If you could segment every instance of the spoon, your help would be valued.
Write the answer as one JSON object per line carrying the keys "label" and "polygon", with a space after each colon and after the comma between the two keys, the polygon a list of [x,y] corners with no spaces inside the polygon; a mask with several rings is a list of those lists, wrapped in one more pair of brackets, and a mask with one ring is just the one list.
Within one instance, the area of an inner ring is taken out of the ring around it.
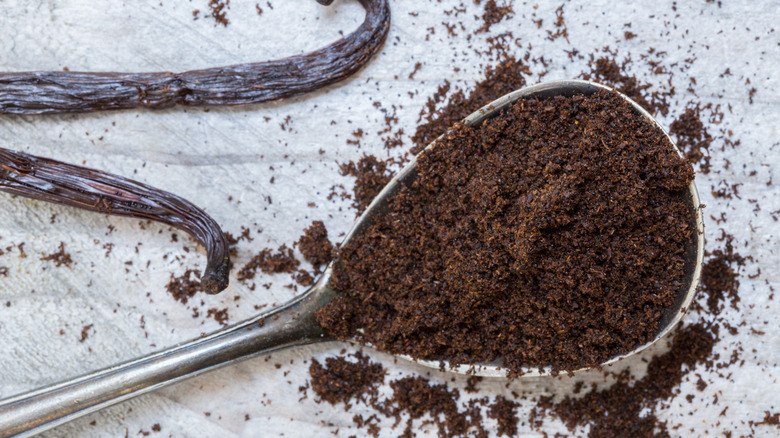
{"label": "spoon", "polygon": [[[209,335],[133,360],[82,376],[0,401],[0,437],[15,436],[31,436],[101,409],[242,359],[295,346],[334,340],[316,321],[315,312],[329,302],[338,292],[330,287],[332,262],[308,291],[284,305]],[[696,215],[697,232],[686,249],[685,283],[677,293],[675,303],[664,312],[653,340],[602,364],[607,365],[642,351],[669,333],[680,320],[692,301],[699,281],[703,251],[703,221],[697,189],[693,180],[689,187],[689,200]],[[546,98],[579,94],[591,95],[601,89],[613,89],[593,82],[575,80],[548,82],[526,87],[501,97],[467,117],[464,122],[469,125],[476,125],[500,113],[502,109],[523,98]],[[364,231],[374,217],[383,214],[389,198],[401,187],[401,182],[412,174],[416,164],[414,157],[381,191],[357,221],[342,243],[346,245],[353,237]],[[506,374],[500,363],[448,366],[445,360],[445,370],[458,373],[503,378]],[[659,129],[664,130],[650,114],[629,98],[621,94],[636,110]],[[521,377],[550,375],[550,370],[527,369]],[[439,369],[441,361],[426,361],[400,356],[426,366]]]}

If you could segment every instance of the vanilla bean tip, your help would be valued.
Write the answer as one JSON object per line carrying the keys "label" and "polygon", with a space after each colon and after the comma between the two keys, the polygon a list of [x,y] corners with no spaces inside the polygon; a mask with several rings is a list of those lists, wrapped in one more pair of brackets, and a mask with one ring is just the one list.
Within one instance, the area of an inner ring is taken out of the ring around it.
{"label": "vanilla bean tip", "polygon": [[201,278],[201,285],[203,289],[207,294],[214,295],[226,289],[229,284],[229,278],[230,262],[229,257],[225,257],[221,263],[215,267],[207,266],[205,273]]}

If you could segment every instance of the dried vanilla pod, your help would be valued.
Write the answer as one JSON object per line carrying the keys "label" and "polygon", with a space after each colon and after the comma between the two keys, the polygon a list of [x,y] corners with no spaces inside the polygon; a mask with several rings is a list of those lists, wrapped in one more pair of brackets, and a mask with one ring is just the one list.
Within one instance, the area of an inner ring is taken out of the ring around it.
{"label": "dried vanilla pod", "polygon": [[[156,109],[175,106],[238,105],[267,102],[307,93],[347,78],[362,68],[381,48],[389,30],[390,14],[387,0],[360,0],[366,11],[366,18],[359,28],[344,38],[316,51],[277,60],[195,70],[180,73],[164,72],[138,73],[46,71],[0,73],[0,113],[23,114],[38,114],[84,112],[142,107]],[[324,5],[329,5],[333,0],[317,0]]]}

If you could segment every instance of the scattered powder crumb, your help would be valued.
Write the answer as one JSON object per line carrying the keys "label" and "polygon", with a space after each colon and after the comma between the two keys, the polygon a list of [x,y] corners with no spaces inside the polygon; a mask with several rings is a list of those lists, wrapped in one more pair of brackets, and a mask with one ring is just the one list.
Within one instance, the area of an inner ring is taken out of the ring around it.
{"label": "scattered powder crumb", "polygon": [[224,233],[228,242],[231,257],[237,257],[237,246],[240,241],[244,240],[250,242],[254,240],[250,235],[250,229],[246,227],[242,226],[240,236],[236,237],[232,234],[228,232]]}
{"label": "scattered powder crumb", "polygon": [[217,23],[227,27],[230,21],[227,18],[227,11],[229,8],[230,0],[210,0],[208,5],[210,12],[208,15],[208,17],[214,18]]}
{"label": "scattered powder crumb", "polygon": [[317,359],[312,359],[309,371],[311,379],[311,387],[319,398],[331,404],[346,403],[355,398],[365,401],[367,396],[376,394],[378,385],[383,384],[386,371],[381,364],[370,361],[369,357],[364,356],[360,351],[350,356],[354,361],[344,357],[332,357],[326,358],[324,367]]}
{"label": "scattered powder crumb", "polygon": [[313,221],[311,225],[304,230],[304,235],[298,240],[297,245],[305,260],[312,264],[317,271],[322,266],[330,262],[333,254],[333,244],[329,241],[327,229],[322,221]]}
{"label": "scattered powder crumb", "polygon": [[182,275],[177,277],[172,274],[166,288],[169,294],[176,300],[184,304],[198,292],[204,291],[199,280],[201,274],[199,270],[191,269],[187,269]]}
{"label": "scattered powder crumb", "polygon": [[590,80],[614,87],[651,113],[667,114],[669,110],[669,98],[673,95],[673,91],[653,90],[653,84],[640,82],[638,78],[627,73],[626,69],[631,63],[630,59],[623,60],[621,64],[612,56],[603,56],[589,62],[591,72],[585,72],[581,75],[585,80]]}
{"label": "scattered powder crumb", "polygon": [[84,342],[88,339],[89,335],[89,330],[93,328],[93,324],[89,324],[82,327],[79,342],[82,343]]}
{"label": "scattered powder crumb", "polygon": [[380,160],[376,157],[372,155],[364,155],[356,164],[352,161],[339,165],[341,175],[345,176],[348,175],[357,178],[355,183],[353,207],[356,209],[358,214],[362,213],[381,190],[390,180],[392,176],[392,172],[388,169],[388,162]]}
{"label": "scattered powder crumb", "polygon": [[558,38],[563,37],[569,43],[568,29],[565,23],[564,16],[564,6],[562,5],[555,10],[556,16],[556,20],[554,24],[556,28],[555,32],[547,31],[549,40],[554,40]]}
{"label": "scattered powder crumb", "polygon": [[497,396],[494,402],[488,406],[487,416],[497,421],[498,423],[498,436],[502,435],[512,437],[517,435],[517,423],[518,425],[517,410],[519,404],[502,396]]}
{"label": "scattered powder crumb", "polygon": [[233,258],[237,257],[238,252],[237,251],[237,245],[239,241],[238,239],[234,237],[231,233],[227,232],[224,232],[224,234],[228,243],[229,253],[232,259]]}
{"label": "scattered powder crumb", "polygon": [[496,0],[486,0],[482,17],[483,24],[477,31],[477,33],[481,33],[488,32],[492,26],[500,22],[505,19],[510,18],[514,15],[514,11],[512,7],[512,2],[510,1],[506,4],[498,7]]}
{"label": "scattered powder crumb", "polygon": [[717,249],[711,252],[709,259],[702,265],[701,286],[702,293],[706,294],[708,311],[712,314],[717,314],[724,308],[722,303],[728,299],[732,307],[736,309],[737,304],[739,301],[738,290],[740,282],[738,273],[731,266],[742,266],[745,262],[745,258],[734,252],[733,246],[731,240],[728,240],[724,249]]}
{"label": "scattered powder crumb", "polygon": [[464,389],[467,393],[475,393],[479,391],[477,384],[483,380],[484,379],[480,376],[470,376],[467,380],[466,385]]}
{"label": "scattered powder crumb", "polygon": [[420,62],[416,62],[413,70],[412,73],[409,74],[408,79],[414,79],[414,77],[418,71],[422,68],[422,63]]}
{"label": "scattered powder crumb", "polygon": [[[59,250],[56,252],[48,255],[44,253],[40,260],[45,261],[50,261],[54,262],[56,267],[60,267],[63,265],[69,267],[72,265],[73,261],[70,254],[65,251],[65,243],[61,242],[59,246]],[[21,245],[20,248],[21,251]]]}
{"label": "scattered powder crumb", "polygon": [[297,269],[301,262],[295,258],[293,250],[285,245],[281,245],[275,254],[270,248],[264,248],[256,255],[238,272],[237,277],[238,280],[245,283],[254,278],[258,269],[267,274],[284,273],[296,273]]}
{"label": "scattered powder crumb", "polygon": [[294,276],[294,280],[300,285],[306,287],[311,286],[314,282],[314,277],[308,272],[304,270],[299,270]]}
{"label": "scattered powder crumb", "polygon": [[697,105],[685,109],[684,113],[671,123],[670,128],[670,132],[674,137],[677,146],[691,162],[700,163],[700,168],[702,173],[707,174],[710,170],[710,162],[709,147],[713,141],[713,137],[709,133],[701,118],[701,108]]}
{"label": "scattered powder crumb", "polygon": [[420,116],[423,123],[418,126],[412,139],[415,145],[411,152],[416,154],[451,127],[479,108],[502,96],[525,86],[527,82],[525,78],[530,72],[524,63],[509,57],[497,65],[488,67],[485,74],[485,79],[476,84],[468,95],[461,91],[454,92],[444,107],[437,111],[433,110],[437,102],[443,99],[443,95],[449,91],[449,87],[446,83],[444,88],[440,87],[436,94],[431,98]]}
{"label": "scattered powder crumb", "polygon": [[780,430],[780,413],[772,413],[766,410],[764,418],[761,422],[755,422],[751,421],[750,423],[751,427],[754,426],[766,425],[769,426],[774,426]]}
{"label": "scattered powder crumb", "polygon": [[106,250],[105,257],[108,258],[112,251],[115,245],[112,243],[106,243],[101,247]]}
{"label": "scattered powder crumb", "polygon": [[224,326],[226,326],[229,318],[228,309],[222,309],[212,308],[207,310],[207,318],[212,318],[219,323]]}

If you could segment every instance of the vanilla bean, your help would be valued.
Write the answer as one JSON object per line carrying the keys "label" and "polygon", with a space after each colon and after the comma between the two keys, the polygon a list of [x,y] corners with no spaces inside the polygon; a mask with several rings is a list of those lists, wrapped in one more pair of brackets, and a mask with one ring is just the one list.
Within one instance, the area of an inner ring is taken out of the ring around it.
{"label": "vanilla bean", "polygon": [[0,191],[112,215],[127,216],[161,222],[182,230],[193,236],[207,250],[207,265],[200,282],[207,293],[216,294],[227,287],[230,264],[227,239],[217,223],[201,209],[188,201],[175,195],[123,177],[88,168],[0,148]]}
{"label": "vanilla bean", "polygon": [[[158,109],[181,105],[188,106],[211,105],[240,105],[271,101],[306,93],[345,79],[363,67],[381,47],[389,29],[390,16],[388,0],[359,0],[366,10],[365,20],[356,31],[328,46],[306,54],[265,62],[240,64],[178,73],[164,72],[141,73],[91,72],[34,72],[0,73],[0,113],[29,114],[80,112],[141,107]],[[333,0],[317,0],[327,6]]]}

